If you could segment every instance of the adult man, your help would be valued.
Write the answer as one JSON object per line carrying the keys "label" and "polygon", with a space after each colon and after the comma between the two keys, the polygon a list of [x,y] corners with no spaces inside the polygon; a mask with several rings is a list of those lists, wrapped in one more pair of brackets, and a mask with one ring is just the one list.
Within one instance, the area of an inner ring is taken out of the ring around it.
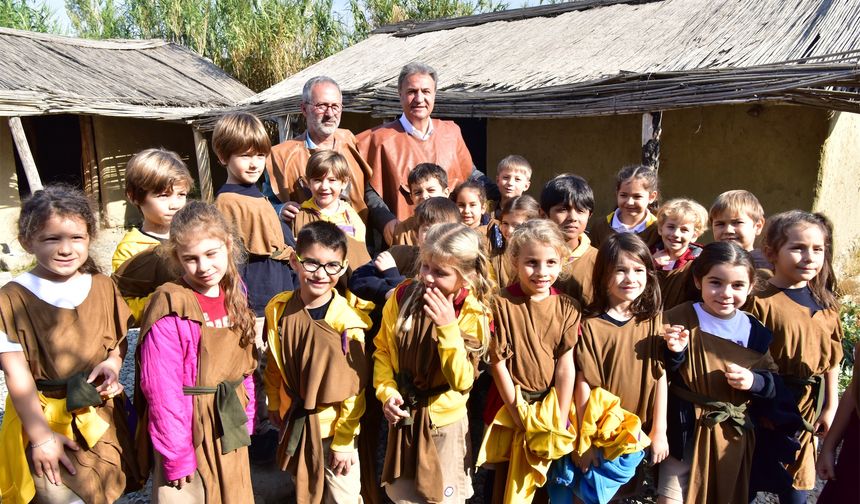
{"label": "adult man", "polygon": [[426,64],[414,62],[404,66],[399,76],[398,87],[403,114],[397,119],[361,133],[357,138],[359,151],[373,169],[370,183],[399,220],[404,220],[411,215],[412,211],[406,197],[409,191],[405,185],[409,171],[419,164],[426,162],[438,164],[447,171],[450,189],[471,178],[489,182],[483,174],[475,169],[471,156],[464,142],[459,128],[454,122],[431,119],[436,93],[436,71]]}
{"label": "adult man", "polygon": [[311,196],[304,174],[308,158],[319,149],[333,149],[345,157],[350,167],[351,178],[348,193],[352,205],[363,219],[381,231],[384,225],[394,218],[380,198],[367,183],[370,177],[371,169],[358,152],[354,135],[348,130],[338,128],[343,108],[340,87],[331,77],[318,76],[308,80],[303,87],[301,110],[306,119],[307,129],[303,134],[274,146],[266,161],[267,179],[271,192],[280,202],[276,207],[283,219],[291,220],[296,216],[300,204]]}

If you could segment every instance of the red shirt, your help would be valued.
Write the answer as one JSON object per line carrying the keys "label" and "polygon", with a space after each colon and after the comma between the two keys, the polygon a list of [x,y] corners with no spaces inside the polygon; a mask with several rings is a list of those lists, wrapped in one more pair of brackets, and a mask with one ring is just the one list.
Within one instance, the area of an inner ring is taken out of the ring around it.
{"label": "red shirt", "polygon": [[207,326],[221,328],[230,326],[229,318],[227,313],[224,294],[223,290],[220,290],[219,295],[215,297],[209,297],[200,293],[195,290],[194,293],[202,309]]}

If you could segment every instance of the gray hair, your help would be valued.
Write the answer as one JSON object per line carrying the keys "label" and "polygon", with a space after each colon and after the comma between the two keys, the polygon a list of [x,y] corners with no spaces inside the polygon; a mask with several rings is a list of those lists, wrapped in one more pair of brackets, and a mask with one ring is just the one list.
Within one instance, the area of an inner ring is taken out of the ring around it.
{"label": "gray hair", "polygon": [[312,90],[315,85],[326,83],[331,84],[335,86],[340,94],[341,92],[340,87],[336,81],[330,77],[326,76],[315,76],[310,79],[304,84],[302,92],[302,103],[310,103]]}
{"label": "gray hair", "polygon": [[430,76],[434,82],[434,88],[437,82],[437,74],[434,68],[422,62],[411,62],[402,67],[401,71],[398,78],[398,92],[402,87],[404,82],[409,76],[417,74],[425,74]]}

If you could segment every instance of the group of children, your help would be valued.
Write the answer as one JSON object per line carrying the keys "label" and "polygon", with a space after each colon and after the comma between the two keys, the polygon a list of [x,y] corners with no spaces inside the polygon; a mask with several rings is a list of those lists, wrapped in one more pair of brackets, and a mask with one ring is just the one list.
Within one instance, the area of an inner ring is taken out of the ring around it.
{"label": "group of children", "polygon": [[[488,203],[483,186],[469,181],[449,191],[445,169],[431,163],[417,164],[406,180],[415,215],[397,225],[393,245],[370,259],[364,224],[347,199],[349,174],[345,159],[330,150],[311,155],[302,184],[309,193],[294,221],[285,224],[256,187],[271,146],[266,130],[256,117],[242,113],[223,116],[213,132],[213,149],[229,174],[213,205],[186,200],[194,182],[180,158],[167,150],[150,149],[137,154],[126,168],[127,196],[143,213],[143,226],[127,233],[115,252],[113,281],[99,272],[87,253],[97,222],[82,192],[62,186],[47,187],[23,203],[18,238],[37,264],[0,289],[0,359],[10,393],[0,439],[3,458],[0,481],[3,502],[114,502],[123,492],[139,488],[153,472],[153,502],[253,502],[248,446],[267,424],[277,429],[277,463],[294,477],[298,503],[378,501],[380,484],[393,502],[464,502],[475,493],[471,478],[476,465],[488,469],[485,502],[603,502],[640,492],[648,467],[658,466],[658,502],[748,503],[758,490],[777,493],[781,502],[804,502],[815,481],[816,435],[826,436],[817,469],[824,479],[841,474],[825,492],[834,503],[856,491],[857,450],[844,450],[838,467],[834,455],[841,438],[859,439],[856,378],[837,409],[837,374],[842,352],[830,223],[822,215],[793,210],[767,218],[753,194],[739,190],[721,193],[708,211],[690,199],[674,199],[659,205],[657,171],[640,165],[622,169],[617,176],[615,212],[594,218],[594,194],[584,178],[566,173],[547,182],[537,200],[528,195],[532,169],[521,156],[508,156],[497,167],[501,201]],[[129,324],[139,324],[134,401],[129,401],[118,380]],[[716,241],[703,246],[695,242],[710,226]],[[471,453],[471,431],[484,437],[476,456]],[[384,464],[376,473],[376,446],[385,443]],[[761,252],[753,243],[764,232]]]}

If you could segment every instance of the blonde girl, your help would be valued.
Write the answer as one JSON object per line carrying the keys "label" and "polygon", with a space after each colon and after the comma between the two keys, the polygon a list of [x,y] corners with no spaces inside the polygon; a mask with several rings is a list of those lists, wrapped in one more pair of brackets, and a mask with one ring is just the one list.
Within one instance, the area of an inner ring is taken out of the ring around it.
{"label": "blonde girl", "polygon": [[491,298],[495,286],[489,280],[489,266],[479,233],[461,224],[438,224],[429,228],[420,251],[421,268],[415,280],[403,282],[384,306],[381,328],[375,339],[374,368],[374,388],[390,426],[382,481],[390,498],[396,502],[463,502],[473,494],[468,461],[468,423],[466,407],[470,390],[477,376],[478,362],[489,342]]}
{"label": "blonde girl", "polygon": [[254,423],[255,388],[252,373],[256,366],[254,347],[255,320],[236,266],[244,258],[233,229],[215,207],[201,202],[191,202],[174,216],[164,252],[182,273],[179,280],[165,284],[156,291],[143,316],[139,360],[139,393],[135,405],[143,412],[138,435],[149,435],[155,455],[152,498],[154,502],[249,502],[253,501],[247,449]]}
{"label": "blonde girl", "polygon": [[836,295],[836,281],[832,266],[832,227],[828,219],[822,214],[794,210],[771,216],[767,222],[763,247],[766,258],[774,265],[774,273],[762,290],[754,295],[751,312],[774,333],[770,351],[784,381],[793,391],[806,428],[800,435],[801,446],[797,462],[788,468],[793,480],[792,485],[779,494],[781,503],[805,502],[807,492],[814,487],[816,449],[812,435],[826,435],[833,421],[837,405],[838,366],[842,358],[842,332],[839,315],[839,305]]}
{"label": "blonde girl", "polygon": [[89,244],[97,229],[95,216],[85,195],[78,189],[56,184],[35,193],[22,205],[17,234],[24,249],[35,256],[36,266],[0,288],[0,365],[5,373],[9,393],[0,438],[0,489],[3,503],[26,503],[34,499],[46,503],[106,503],[116,501],[126,490],[139,487],[141,475],[132,453],[123,388],[118,379],[126,348],[125,338],[130,312],[111,280],[100,273],[89,255]]}
{"label": "blonde girl", "polygon": [[609,236],[616,233],[631,233],[639,235],[650,249],[660,241],[656,216],[651,212],[656,209],[659,193],[659,185],[657,171],[652,167],[641,165],[633,165],[622,168],[616,176],[616,210],[598,221],[592,226],[590,235],[593,246],[598,247]]}
{"label": "blonde girl", "polygon": [[[504,491],[504,502],[530,502],[539,486],[543,485],[550,460],[568,454],[573,448],[574,435],[566,429],[573,395],[574,377],[573,349],[578,334],[580,315],[579,306],[572,298],[557,291],[553,285],[561,273],[568,249],[563,234],[553,222],[534,218],[518,226],[511,235],[509,243],[511,257],[516,273],[515,282],[502,289],[494,308],[495,335],[489,347],[489,359],[495,386],[503,406],[487,417],[492,418],[479,455],[479,462],[497,463],[494,492],[499,498]],[[551,436],[556,439],[551,447],[541,446],[541,441]]]}
{"label": "blonde girl", "polygon": [[527,195],[521,195],[508,200],[501,208],[500,221],[489,226],[488,235],[490,245],[490,260],[496,277],[496,282],[500,287],[504,287],[515,280],[515,274],[508,250],[507,244],[514,229],[528,220],[538,218],[540,214],[540,206],[535,199]]}

